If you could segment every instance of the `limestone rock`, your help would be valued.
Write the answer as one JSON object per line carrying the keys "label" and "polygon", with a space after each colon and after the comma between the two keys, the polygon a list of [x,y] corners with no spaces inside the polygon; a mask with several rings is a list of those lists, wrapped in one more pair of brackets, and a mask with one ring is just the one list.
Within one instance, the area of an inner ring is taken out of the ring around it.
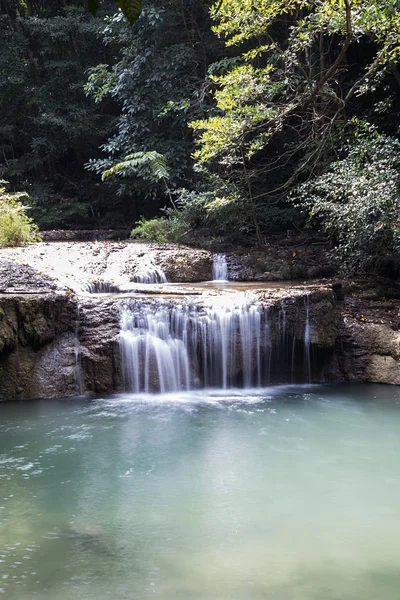
{"label": "limestone rock", "polygon": [[186,283],[206,281],[212,279],[212,256],[208,251],[196,250],[185,248],[176,248],[174,249],[166,249],[162,252],[158,252],[155,256],[158,263],[166,274],[168,281],[179,283]]}

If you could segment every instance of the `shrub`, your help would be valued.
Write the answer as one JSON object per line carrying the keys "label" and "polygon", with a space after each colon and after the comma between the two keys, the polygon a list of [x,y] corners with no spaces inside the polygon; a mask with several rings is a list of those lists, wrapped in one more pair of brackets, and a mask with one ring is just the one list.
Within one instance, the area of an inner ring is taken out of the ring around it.
{"label": "shrub", "polygon": [[0,246],[17,246],[29,242],[40,241],[40,236],[36,226],[31,219],[25,214],[28,207],[18,200],[21,198],[27,197],[27,193],[16,193],[12,194],[7,192],[3,185],[8,182],[0,181]]}
{"label": "shrub", "polygon": [[160,217],[147,220],[143,217],[136,223],[136,227],[131,232],[131,237],[137,237],[144,240],[159,242],[180,242],[186,231],[186,223],[181,221],[178,215],[178,211],[176,211],[177,215],[172,215],[169,217]]}
{"label": "shrub", "polygon": [[326,173],[302,185],[297,189],[296,198],[302,208],[308,210],[310,221],[322,225],[334,246],[334,252],[342,261],[344,269],[354,272],[359,270],[368,271],[377,267],[379,257],[398,252],[400,248],[400,142],[395,138],[379,133],[374,126],[361,122],[355,122],[356,127],[352,137],[342,149],[342,159],[332,164]]}

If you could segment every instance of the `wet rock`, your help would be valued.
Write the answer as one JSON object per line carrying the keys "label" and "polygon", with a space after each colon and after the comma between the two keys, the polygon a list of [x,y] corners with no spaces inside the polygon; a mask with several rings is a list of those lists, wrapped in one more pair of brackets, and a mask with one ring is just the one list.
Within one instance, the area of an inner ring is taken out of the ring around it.
{"label": "wet rock", "polygon": [[[209,251],[178,244],[163,244],[123,241],[94,240],[86,242],[65,241],[61,242],[44,242],[20,248],[5,248],[0,250],[0,256],[5,260],[25,263],[34,271],[50,278],[47,282],[66,290],[71,288],[78,293],[87,289],[88,284],[95,281],[103,281],[111,283],[120,289],[129,289],[130,284],[136,281],[160,281],[164,278],[156,275],[163,272],[169,282],[184,283],[210,280],[212,276],[212,268],[213,254]],[[244,250],[239,248],[233,252],[226,253],[230,279],[237,281],[270,281],[304,279],[331,275],[335,268],[324,253],[323,249],[307,246],[298,248],[290,246],[276,246],[270,244],[261,249]]]}
{"label": "wet rock", "polygon": [[400,301],[395,298],[388,298],[386,285],[382,286],[382,279],[376,280],[359,279],[350,281],[343,281],[343,300],[338,303],[338,321],[340,345],[338,349],[338,354],[344,379],[352,381],[400,384],[400,335],[398,331],[400,327]]}
{"label": "wet rock", "polygon": [[88,299],[79,304],[79,321],[77,325],[77,332],[79,344],[79,359],[83,376],[83,387],[82,392],[101,393],[109,393],[121,389],[121,370],[118,337],[120,329],[120,316],[119,303],[112,300],[101,301],[94,299]]}
{"label": "wet rock", "polygon": [[82,393],[110,393],[120,387],[119,372],[119,360],[113,356],[118,354],[119,312],[118,306],[111,301],[96,302],[88,299],[81,307],[74,298],[54,294],[41,297],[35,296],[0,296],[0,400],[9,400],[23,398],[45,398],[71,396]]}
{"label": "wet rock", "polygon": [[175,247],[166,249],[164,251],[155,253],[156,262],[161,266],[166,276],[168,281],[179,283],[189,283],[194,282],[207,281],[212,278],[212,255],[206,251]]}
{"label": "wet rock", "polygon": [[68,297],[55,294],[40,296],[0,296],[0,400],[37,397],[50,397],[71,394],[72,390],[65,377],[65,369],[70,370],[71,364],[70,338],[67,334],[70,329],[70,324],[74,322],[75,307]]}
{"label": "wet rock", "polygon": [[[211,279],[212,256],[210,252],[173,244],[146,244],[133,242],[40,243],[22,248],[1,250],[0,269],[0,349],[0,400],[40,397],[69,396],[78,393],[109,393],[124,389],[119,339],[121,298],[77,297],[68,291],[73,285],[78,290],[91,281],[95,292],[110,292],[132,288],[138,274],[160,268],[171,282],[193,282]],[[306,359],[303,350],[307,321],[310,352],[319,370],[315,376],[316,380],[337,379],[400,384],[400,302],[391,291],[397,287],[381,279],[378,283],[336,279],[332,282],[277,287],[256,293],[254,300],[261,302],[270,315],[272,343],[283,345],[286,355],[304,356],[297,365],[300,373]],[[319,266],[311,264],[316,256],[313,249],[291,248],[281,246],[268,253],[258,252],[227,255],[230,277],[234,279],[254,279],[261,281],[298,277]],[[218,297],[228,306],[234,302],[233,292],[182,288],[163,288],[155,284],[140,292],[136,298],[139,306],[167,294],[171,303],[195,303],[199,306],[215,302]],[[229,365],[234,375],[240,380],[241,363],[237,361]],[[286,340],[281,340],[283,317],[285,321]],[[279,359],[273,369],[280,370]],[[239,343],[235,356],[240,357]],[[145,291],[154,299],[145,298]]]}
{"label": "wet rock", "polygon": [[33,293],[37,292],[42,293],[57,289],[57,283],[54,278],[35,269],[27,264],[17,262],[0,258],[0,293]]}
{"label": "wet rock", "polygon": [[382,383],[400,385],[400,333],[394,331],[385,324],[366,324],[358,322],[352,316],[344,315],[340,324],[340,339],[341,345],[339,357],[342,372],[345,379],[349,381]]}
{"label": "wet rock", "polygon": [[[46,285],[66,290],[71,289],[78,293],[86,292],[89,286],[98,282],[106,282],[118,289],[131,290],[133,282],[162,282],[165,276],[171,282],[189,282],[202,281],[211,279],[212,263],[212,256],[210,252],[173,244],[151,244],[129,241],[121,242],[96,241],[87,243],[75,242],[45,242],[18,248],[4,248],[0,250],[2,260],[15,263],[21,262],[28,266],[22,268],[30,269],[30,273],[43,274]],[[36,279],[30,282],[34,287]]]}
{"label": "wet rock", "polygon": [[55,337],[53,341],[40,350],[34,357],[34,362],[25,386],[21,393],[24,398],[45,398],[66,397],[76,395],[78,392],[76,378],[76,363],[74,349],[75,338],[73,332],[66,332]]}
{"label": "wet rock", "polygon": [[262,251],[252,250],[243,254],[237,253],[227,255],[230,279],[242,281],[272,281],[297,280],[329,277],[335,274],[337,267],[328,259],[323,250],[316,251],[313,247],[306,247],[295,249],[291,247],[277,247],[271,244]]}

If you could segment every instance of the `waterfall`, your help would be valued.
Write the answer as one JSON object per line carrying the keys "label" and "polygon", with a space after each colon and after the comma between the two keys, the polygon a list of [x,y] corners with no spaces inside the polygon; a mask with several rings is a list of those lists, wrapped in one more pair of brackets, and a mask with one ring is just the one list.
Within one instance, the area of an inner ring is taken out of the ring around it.
{"label": "waterfall", "polygon": [[147,269],[143,269],[136,272],[135,279],[137,283],[149,284],[164,283],[168,282],[167,278],[164,272],[159,267],[151,266]]}
{"label": "waterfall", "polygon": [[305,311],[306,315],[305,322],[304,341],[305,351],[305,371],[307,375],[307,381],[310,382],[311,380],[311,367],[310,344],[310,333],[309,310],[309,297],[308,294],[305,298]]}
{"label": "waterfall", "polygon": [[212,275],[214,281],[228,281],[228,267],[226,257],[226,255],[222,254],[217,254],[213,256],[213,260]]}
{"label": "waterfall", "polygon": [[286,311],[283,303],[271,318],[268,308],[259,303],[241,302],[227,306],[225,298],[224,304],[207,307],[196,305],[177,305],[153,301],[146,304],[133,301],[123,306],[121,313],[120,347],[122,358],[122,367],[125,389],[132,392],[167,392],[205,387],[216,387],[226,389],[239,386],[244,388],[259,387],[281,379],[290,382],[296,353],[303,357],[303,344],[294,338],[289,345],[286,327]]}
{"label": "waterfall", "polygon": [[189,389],[190,384],[189,367],[189,359],[185,331],[187,324],[178,311],[169,311],[165,308],[160,308],[153,311],[149,310],[143,314],[138,314],[127,309],[123,309],[120,338],[123,360],[124,377],[128,390],[135,392],[143,391],[150,392],[154,386],[161,392],[175,391],[181,389]]}
{"label": "waterfall", "polygon": [[119,288],[115,285],[111,283],[100,280],[95,280],[86,284],[84,291],[84,293],[95,294],[119,293]]}

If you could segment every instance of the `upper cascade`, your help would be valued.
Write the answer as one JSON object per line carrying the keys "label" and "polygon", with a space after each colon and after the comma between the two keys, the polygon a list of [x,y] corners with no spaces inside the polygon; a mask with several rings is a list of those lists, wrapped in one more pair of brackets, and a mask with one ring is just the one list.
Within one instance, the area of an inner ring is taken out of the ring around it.
{"label": "upper cascade", "polygon": [[167,283],[168,281],[166,276],[163,270],[156,266],[152,265],[145,269],[143,268],[137,271],[134,278],[137,283],[151,284],[162,283]]}
{"label": "upper cascade", "polygon": [[214,281],[229,281],[228,272],[228,266],[227,264],[226,255],[222,254],[217,254],[213,256],[212,275]]}
{"label": "upper cascade", "polygon": [[80,291],[81,293],[96,294],[102,294],[119,293],[119,287],[113,283],[108,282],[100,280],[95,280],[87,283]]}

